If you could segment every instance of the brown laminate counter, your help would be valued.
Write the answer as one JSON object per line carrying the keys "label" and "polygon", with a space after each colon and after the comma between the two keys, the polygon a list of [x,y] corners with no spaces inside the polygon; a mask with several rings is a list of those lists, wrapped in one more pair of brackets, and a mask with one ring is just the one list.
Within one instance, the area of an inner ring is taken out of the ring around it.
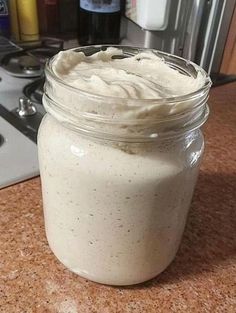
{"label": "brown laminate counter", "polygon": [[134,313],[173,312],[236,312],[236,84],[234,83],[212,89],[210,100],[211,115],[204,129],[206,141],[206,151],[182,243],[176,258],[164,273],[147,283],[128,288],[118,288],[100,285],[86,280],[68,271],[54,256],[48,246],[44,231],[40,185],[40,180],[37,178],[0,190],[0,312],[9,313],[54,312],[63,313],[107,313],[130,312]]}

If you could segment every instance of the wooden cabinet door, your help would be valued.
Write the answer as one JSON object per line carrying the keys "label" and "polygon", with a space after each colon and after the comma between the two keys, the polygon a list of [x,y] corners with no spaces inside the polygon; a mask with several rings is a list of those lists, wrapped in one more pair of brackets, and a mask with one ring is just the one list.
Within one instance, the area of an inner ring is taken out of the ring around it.
{"label": "wooden cabinet door", "polygon": [[223,57],[222,63],[221,67],[220,72],[224,74],[236,74],[236,9],[235,7],[233,17],[231,23],[230,29],[228,35],[224,52]]}

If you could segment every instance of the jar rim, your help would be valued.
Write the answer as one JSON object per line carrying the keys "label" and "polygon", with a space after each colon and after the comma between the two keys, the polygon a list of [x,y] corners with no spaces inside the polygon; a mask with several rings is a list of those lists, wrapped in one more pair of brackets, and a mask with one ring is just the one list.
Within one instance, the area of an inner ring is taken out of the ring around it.
{"label": "jar rim", "polygon": [[[79,48],[69,49],[73,51],[86,52],[88,56],[100,51],[109,47],[113,47],[121,49],[125,56],[129,57],[143,51],[152,51],[160,57],[164,58],[165,62],[171,67],[186,75],[196,78],[199,72],[205,79],[204,84],[197,90],[191,93],[185,95],[154,99],[142,99],[113,97],[95,94],[70,85],[56,75],[52,66],[56,56],[49,60],[45,68],[46,78],[45,90],[43,98],[43,103],[46,110],[67,127],[99,138],[114,138],[125,141],[143,140],[147,141],[162,137],[175,136],[185,132],[199,128],[204,124],[209,114],[209,110],[207,104],[208,94],[211,84],[211,80],[207,73],[199,66],[192,62],[180,57],[153,49],[116,45],[97,45],[95,46],[86,46]],[[64,92],[68,90],[72,94],[63,102]],[[162,107],[167,107],[168,113],[164,110],[161,114]],[[67,101],[71,102],[69,107]]]}
{"label": "jar rim", "polygon": [[[46,64],[45,69],[46,76],[48,76],[54,80],[59,84],[71,90],[76,93],[92,98],[95,100],[116,100],[121,101],[128,100],[133,102],[132,106],[137,108],[138,107],[154,103],[156,104],[165,102],[165,103],[169,104],[177,102],[184,102],[187,100],[193,100],[201,94],[210,89],[212,82],[209,76],[203,68],[193,62],[172,54],[154,49],[130,46],[126,45],[92,45],[90,46],[85,46],[69,49],[66,51],[85,52],[86,50],[90,50],[94,53],[104,50],[110,47],[121,49],[124,53],[124,49],[130,50],[130,56],[132,56],[131,51],[137,51],[137,53],[146,51],[150,51],[154,53],[158,56],[162,58],[168,65],[172,63],[167,61],[168,58],[185,63],[186,66],[190,68],[195,70],[196,74],[200,72],[202,76],[205,80],[203,86],[193,92],[178,96],[173,96],[169,97],[141,99],[131,98],[125,98],[113,96],[102,95],[83,90],[77,87],[75,87],[67,83],[55,74],[52,68],[53,63],[57,55],[48,60]],[[175,69],[179,69],[186,74],[191,74],[175,64]]]}

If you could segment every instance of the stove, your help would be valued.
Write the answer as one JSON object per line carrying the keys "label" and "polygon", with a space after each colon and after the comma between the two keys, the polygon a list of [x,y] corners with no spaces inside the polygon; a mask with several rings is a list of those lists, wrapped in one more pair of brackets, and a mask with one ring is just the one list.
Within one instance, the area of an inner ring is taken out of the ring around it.
{"label": "stove", "polygon": [[40,123],[45,113],[42,103],[43,88],[44,82],[44,66],[47,59],[51,57],[59,51],[63,49],[63,42],[59,40],[49,40],[44,42],[40,42],[35,45],[24,48],[18,46],[4,38],[0,36],[0,166],[0,188],[2,188],[38,175],[39,171],[37,152],[37,134]]}

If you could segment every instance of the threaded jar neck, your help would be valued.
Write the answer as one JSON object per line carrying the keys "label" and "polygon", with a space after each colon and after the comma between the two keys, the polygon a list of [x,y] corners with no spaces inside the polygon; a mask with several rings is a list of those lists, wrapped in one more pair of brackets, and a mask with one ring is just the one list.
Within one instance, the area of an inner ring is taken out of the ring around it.
{"label": "threaded jar neck", "polygon": [[[211,84],[211,80],[204,70],[195,64],[182,58],[158,51],[154,50],[151,51],[160,57],[172,68],[183,74],[196,78],[199,73],[203,76],[203,85],[197,90],[191,93],[180,96],[157,99],[130,99],[104,96],[81,90],[68,84],[54,74],[53,66],[56,56],[47,63],[45,71],[46,75],[45,92],[43,98],[43,103],[46,110],[65,126],[79,132],[82,132],[95,137],[121,141],[151,141],[161,137],[168,137],[177,136],[185,132],[199,128],[207,119],[209,112],[207,104],[208,95]],[[74,49],[72,51],[79,52],[83,51],[85,55],[89,55],[105,49],[109,46],[90,46]],[[115,46],[123,51],[124,57],[132,56],[147,49],[143,49],[124,46]]]}

